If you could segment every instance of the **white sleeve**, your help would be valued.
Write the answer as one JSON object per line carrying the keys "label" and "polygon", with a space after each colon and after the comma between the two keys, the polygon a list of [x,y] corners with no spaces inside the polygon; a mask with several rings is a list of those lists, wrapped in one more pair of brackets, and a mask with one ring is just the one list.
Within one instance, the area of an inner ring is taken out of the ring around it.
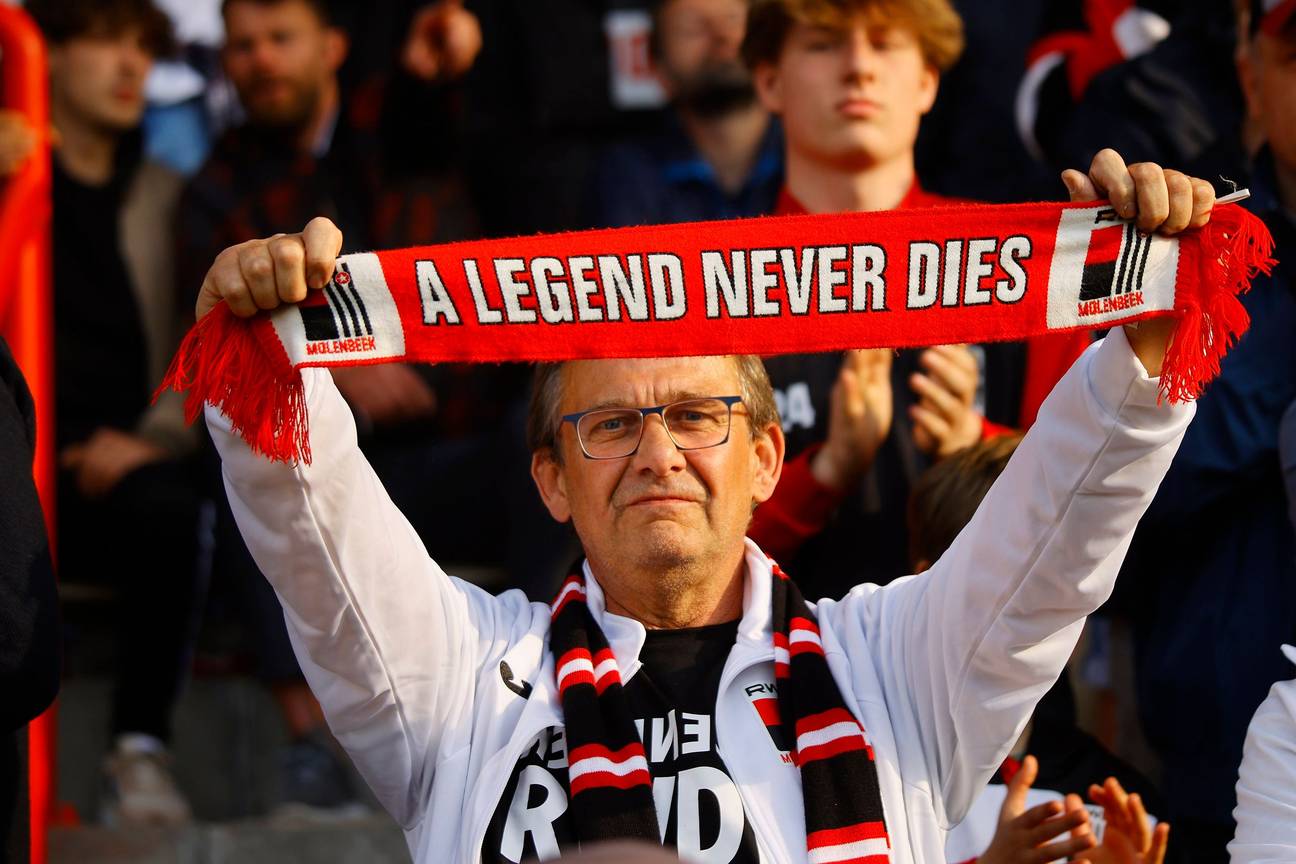
{"label": "white sleeve", "polygon": [[[1236,835],[1228,847],[1233,864],[1261,864],[1265,862],[1290,862],[1296,859],[1296,679],[1275,683],[1265,701],[1258,708],[1248,728],[1237,786]],[[1296,649],[1284,645],[1284,652],[1296,663]]]}
{"label": "white sleeve", "polygon": [[1079,358],[1045,402],[1037,420],[967,526],[929,571],[871,591],[862,585],[840,605],[848,653],[865,652],[873,661],[896,736],[901,775],[933,778],[932,803],[947,828],[959,822],[1020,733],[1038,701],[1063,670],[1088,614],[1108,598],[1135,528],[1169,466],[1195,406],[1158,404],[1158,380],[1147,376],[1119,327]]}
{"label": "white sleeve", "polygon": [[443,573],[389,497],[358,447],[352,414],[326,370],[303,369],[313,463],[290,466],[257,457],[230,429],[227,420],[209,405],[206,417],[221,458],[230,504],[247,546],[281,601],[296,654],[333,730],[392,817],[409,829],[419,818],[436,763],[466,746],[473,703],[473,687],[484,652],[506,613],[527,614],[525,604],[502,602]]}

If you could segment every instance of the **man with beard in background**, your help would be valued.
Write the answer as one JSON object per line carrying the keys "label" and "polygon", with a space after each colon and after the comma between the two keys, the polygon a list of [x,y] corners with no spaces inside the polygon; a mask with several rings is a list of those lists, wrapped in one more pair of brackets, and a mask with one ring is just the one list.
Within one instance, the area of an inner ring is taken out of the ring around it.
{"label": "man with beard in background", "polygon": [[[474,18],[454,0],[438,0],[412,9],[403,52],[384,75],[343,92],[339,73],[350,47],[333,0],[224,0],[222,62],[247,118],[216,141],[211,156],[186,189],[179,214],[180,287],[186,293],[203,278],[195,266],[228,245],[293,228],[321,211],[345,227],[355,249],[406,246],[461,239],[476,230],[454,167],[449,84],[472,63],[481,45]],[[459,560],[477,560],[496,538],[454,519],[473,512],[469,503],[446,497],[430,502],[422,489],[434,477],[448,488],[474,489],[453,472],[477,471],[489,450],[475,430],[491,428],[496,395],[507,392],[506,370],[482,367],[392,365],[357,368],[335,379],[363,430],[363,445],[395,496],[411,508],[413,523],[442,542],[461,541],[449,555]],[[354,789],[329,739],[320,713],[291,652],[280,606],[249,559],[223,502],[218,513],[213,568],[218,583],[226,579],[240,588],[259,643],[260,674],[268,681],[286,722],[290,742],[279,752],[278,813],[344,813],[352,809]]]}
{"label": "man with beard in background", "polygon": [[724,219],[760,215],[772,211],[782,180],[782,137],[778,124],[756,100],[749,72],[738,55],[746,25],[746,0],[661,0],[654,9],[650,49],[657,75],[675,108],[662,133],[650,140],[625,143],[608,151],[600,186],[602,223],[613,226]]}

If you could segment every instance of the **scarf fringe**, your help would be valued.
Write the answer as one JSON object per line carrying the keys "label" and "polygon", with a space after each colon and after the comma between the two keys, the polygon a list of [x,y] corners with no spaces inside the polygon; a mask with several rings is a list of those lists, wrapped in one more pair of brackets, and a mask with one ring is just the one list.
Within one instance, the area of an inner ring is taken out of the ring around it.
{"label": "scarf fringe", "polygon": [[[1218,208],[1203,230],[1196,282],[1179,279],[1174,315],[1179,321],[1165,355],[1160,381],[1162,396],[1172,403],[1194,400],[1201,395],[1206,385],[1219,374],[1222,358],[1249,326],[1250,317],[1238,297],[1250,289],[1252,281],[1259,273],[1269,274],[1275,264],[1273,238],[1261,220],[1240,206]],[[1185,290],[1185,284],[1194,284],[1193,291]]]}
{"label": "scarf fringe", "polygon": [[153,398],[167,390],[188,391],[185,403],[186,422],[193,423],[209,401],[229,419],[233,430],[256,452],[274,461],[311,464],[308,415],[301,371],[292,367],[278,340],[271,335],[258,333],[261,328],[273,328],[268,319],[240,320],[222,301],[188,332]]}

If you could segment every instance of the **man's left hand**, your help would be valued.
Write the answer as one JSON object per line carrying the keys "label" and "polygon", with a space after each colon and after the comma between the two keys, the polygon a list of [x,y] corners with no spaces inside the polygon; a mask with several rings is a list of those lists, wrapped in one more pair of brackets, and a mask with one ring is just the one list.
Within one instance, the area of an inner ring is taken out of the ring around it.
{"label": "man's left hand", "polygon": [[[1064,170],[1062,177],[1073,203],[1106,198],[1123,218],[1132,219],[1141,231],[1171,236],[1187,229],[1200,228],[1208,222],[1215,200],[1214,187],[1207,181],[1147,162],[1126,165],[1119,153],[1105,148],[1094,157],[1087,175],[1073,169]],[[1175,318],[1165,316],[1154,320],[1124,326],[1131,347],[1150,376],[1160,375],[1165,352],[1175,328]]]}
{"label": "man's left hand", "polygon": [[169,455],[163,448],[141,437],[112,428],[103,427],[98,429],[84,442],[68,446],[60,456],[61,466],[74,472],[78,489],[88,498],[98,498],[107,494],[128,474],[147,464],[165,459]]}

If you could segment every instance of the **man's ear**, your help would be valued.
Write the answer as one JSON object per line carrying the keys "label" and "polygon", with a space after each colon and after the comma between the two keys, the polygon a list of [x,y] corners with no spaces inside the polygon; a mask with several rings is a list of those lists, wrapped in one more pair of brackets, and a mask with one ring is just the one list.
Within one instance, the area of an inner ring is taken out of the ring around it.
{"label": "man's ear", "polygon": [[650,51],[648,61],[651,74],[661,87],[668,100],[672,100],[676,97],[674,80],[664,65],[661,57],[657,51]]}
{"label": "man's ear", "polygon": [[782,114],[783,108],[782,79],[777,65],[769,62],[759,62],[752,71],[752,82],[761,105],[772,114]]}
{"label": "man's ear", "polygon": [[925,116],[933,108],[939,89],[940,73],[937,68],[929,64],[925,64],[920,89],[919,101],[920,115]]}
{"label": "man's ear", "polygon": [[771,497],[781,476],[786,447],[784,435],[780,423],[770,423],[752,442],[754,457],[756,461],[756,470],[753,485],[753,504],[763,503]]}
{"label": "man's ear", "polygon": [[547,447],[533,452],[531,466],[531,475],[535,483],[543,502],[553,518],[560,523],[567,523],[571,517],[571,508],[568,500],[563,466],[557,461],[552,450]]}
{"label": "man's ear", "polygon": [[1258,119],[1259,110],[1257,88],[1256,60],[1254,56],[1255,47],[1253,43],[1240,48],[1235,55],[1239,83],[1245,99],[1249,118]]}
{"label": "man's ear", "polygon": [[329,26],[325,31],[324,58],[330,71],[336,73],[344,63],[349,52],[349,38],[342,28]]}
{"label": "man's ear", "polygon": [[64,56],[64,52],[61,46],[51,43],[46,46],[46,74],[52,77],[56,76],[60,73]]}

